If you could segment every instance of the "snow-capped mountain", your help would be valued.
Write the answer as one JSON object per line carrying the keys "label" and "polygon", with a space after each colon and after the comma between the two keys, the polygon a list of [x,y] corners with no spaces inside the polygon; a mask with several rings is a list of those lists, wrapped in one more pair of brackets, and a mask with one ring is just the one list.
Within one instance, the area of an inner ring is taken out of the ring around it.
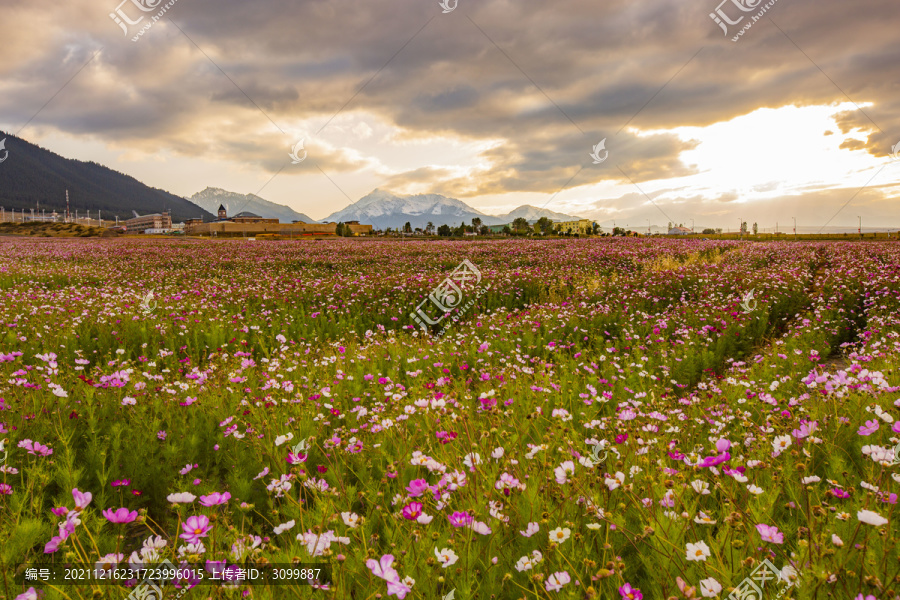
{"label": "snow-capped mountain", "polygon": [[249,212],[265,218],[276,218],[283,223],[290,223],[294,221],[301,221],[307,223],[315,223],[316,221],[304,214],[299,213],[288,207],[280,204],[274,203],[252,194],[244,195],[217,188],[208,187],[192,196],[187,200],[216,216],[220,204],[224,206],[229,216],[233,216],[241,212]]}
{"label": "snow-capped mountain", "polygon": [[543,216],[558,221],[576,219],[563,214],[530,206],[522,206],[506,215],[495,216],[486,214],[456,199],[437,194],[422,194],[407,196],[400,196],[384,190],[376,189],[353,204],[327,217],[323,222],[335,222],[358,221],[365,224],[372,224],[375,229],[400,228],[408,221],[413,228],[425,228],[430,221],[436,227],[443,225],[457,226],[461,223],[470,224],[473,218],[480,218],[483,225],[498,225],[510,223],[514,218],[523,217],[530,221],[535,221]]}

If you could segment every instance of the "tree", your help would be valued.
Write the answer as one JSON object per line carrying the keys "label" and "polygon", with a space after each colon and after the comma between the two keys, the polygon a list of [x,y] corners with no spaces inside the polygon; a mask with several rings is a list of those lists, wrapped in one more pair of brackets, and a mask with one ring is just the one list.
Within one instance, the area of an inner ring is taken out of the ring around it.
{"label": "tree", "polygon": [[336,227],[336,228],[335,232],[336,236],[341,237],[344,235],[344,224],[341,222],[339,222]]}
{"label": "tree", "polygon": [[411,224],[408,220],[405,224],[403,229],[404,233],[412,233],[412,228]]}
{"label": "tree", "polygon": [[525,230],[528,228],[528,223],[526,219],[522,217],[519,217],[513,220],[512,229],[517,232]]}
{"label": "tree", "polygon": [[714,229],[710,228],[705,228],[707,229],[703,229],[702,234],[715,234],[718,232]]}
{"label": "tree", "polygon": [[545,217],[541,217],[536,224],[537,228],[545,235],[553,230],[553,222],[549,218]]}
{"label": "tree", "polygon": [[741,223],[741,227],[740,231],[742,234],[747,233],[747,223],[742,221]]}
{"label": "tree", "polygon": [[433,222],[429,221],[426,226],[425,233],[430,235],[434,231],[434,227]]}
{"label": "tree", "polygon": [[671,230],[673,226],[672,222],[668,222],[667,230]]}
{"label": "tree", "polygon": [[443,224],[438,227],[437,232],[439,236],[450,236],[452,232],[450,227],[446,224]]}
{"label": "tree", "polygon": [[471,220],[472,227],[477,234],[480,229],[482,224],[482,220],[480,218],[476,217]]}
{"label": "tree", "polygon": [[502,228],[502,233],[509,235],[513,232],[512,231],[508,225],[504,225],[503,230]]}
{"label": "tree", "polygon": [[488,235],[491,231],[489,227],[485,225],[480,226],[480,231],[479,231],[481,235]]}
{"label": "tree", "polygon": [[758,225],[755,221],[752,227],[753,233],[755,235],[757,235],[758,231]]}
{"label": "tree", "polygon": [[598,224],[597,222],[593,222],[592,225],[592,231],[593,235],[598,235],[602,233],[602,229]]}

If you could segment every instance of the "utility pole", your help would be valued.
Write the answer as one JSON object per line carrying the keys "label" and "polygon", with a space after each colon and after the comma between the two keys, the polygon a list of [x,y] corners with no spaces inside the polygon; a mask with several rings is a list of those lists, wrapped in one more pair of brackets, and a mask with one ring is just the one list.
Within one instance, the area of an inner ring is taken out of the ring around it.
{"label": "utility pole", "polygon": [[647,219],[648,223],[648,236],[652,235],[651,234],[650,219]]}
{"label": "utility pole", "polygon": [[796,223],[796,219],[794,216],[793,219],[793,231],[796,241],[797,233]]}
{"label": "utility pole", "polygon": [[694,220],[692,217],[691,221],[692,225],[691,229],[691,233],[693,234],[695,233],[694,228]]}
{"label": "utility pole", "polygon": [[69,201],[69,193],[67,189],[66,191],[66,213],[65,222],[68,223],[70,218]]}
{"label": "utility pole", "polygon": [[858,216],[859,222],[859,227],[858,229],[859,237],[862,238],[861,227],[861,216]]}
{"label": "utility pole", "polygon": [[739,239],[742,240],[743,230],[743,222],[742,218],[739,218]]}

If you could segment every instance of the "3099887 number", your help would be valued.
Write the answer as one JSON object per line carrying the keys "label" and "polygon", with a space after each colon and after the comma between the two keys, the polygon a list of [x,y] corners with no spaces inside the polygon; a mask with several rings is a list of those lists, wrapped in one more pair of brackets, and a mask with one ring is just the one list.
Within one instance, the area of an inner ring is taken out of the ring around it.
{"label": "3099887 number", "polygon": [[299,568],[297,569],[276,569],[272,571],[272,578],[276,580],[314,580],[319,578],[320,569],[313,569]]}

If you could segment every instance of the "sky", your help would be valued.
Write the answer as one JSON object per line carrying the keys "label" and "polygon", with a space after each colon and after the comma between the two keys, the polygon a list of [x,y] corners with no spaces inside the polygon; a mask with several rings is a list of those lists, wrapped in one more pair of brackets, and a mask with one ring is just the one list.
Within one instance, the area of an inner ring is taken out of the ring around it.
{"label": "sky", "polygon": [[400,194],[435,193],[457,198],[488,214],[501,214],[525,204],[638,229],[671,223],[736,230],[743,219],[765,231],[790,231],[795,217],[800,230],[851,226],[900,228],[900,46],[895,0],[643,0],[553,0],[380,0],[124,0],[69,0],[3,0],[4,58],[0,63],[0,128],[66,157],[97,162],[185,198],[209,186],[265,197],[321,220],[378,188]]}

